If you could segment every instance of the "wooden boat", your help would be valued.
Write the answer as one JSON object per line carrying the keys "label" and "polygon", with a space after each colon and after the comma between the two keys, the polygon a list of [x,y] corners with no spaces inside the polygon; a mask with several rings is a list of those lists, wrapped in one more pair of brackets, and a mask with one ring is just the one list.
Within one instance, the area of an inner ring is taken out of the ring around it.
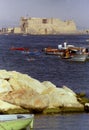
{"label": "wooden boat", "polygon": [[16,114],[12,114],[10,115],[0,115],[0,130],[19,130],[24,129],[29,130],[33,128],[33,124],[34,116],[33,114],[28,115],[30,114],[22,114],[14,115]]}
{"label": "wooden boat", "polygon": [[67,45],[66,41],[65,43],[64,41],[63,45],[61,44],[58,45],[58,48],[54,48],[50,47],[45,48],[42,50],[46,53],[44,54],[53,55],[59,55],[57,56],[61,55],[59,56],[63,55],[65,50],[70,47],[75,47],[72,45]]}
{"label": "wooden boat", "polygon": [[60,50],[56,48],[47,47],[49,48],[44,48],[43,51],[45,54],[50,55],[62,55],[63,54],[63,50]]}
{"label": "wooden boat", "polygon": [[76,47],[73,45],[69,45],[71,44],[67,45],[67,44],[65,41],[63,45],[59,44],[58,47],[58,49],[52,48],[50,47],[46,48],[45,47],[43,51],[47,54],[54,55],[58,55],[61,59],[65,59],[71,61],[77,61],[82,62],[86,61],[87,57],[89,57],[89,53],[87,51],[85,47]]}

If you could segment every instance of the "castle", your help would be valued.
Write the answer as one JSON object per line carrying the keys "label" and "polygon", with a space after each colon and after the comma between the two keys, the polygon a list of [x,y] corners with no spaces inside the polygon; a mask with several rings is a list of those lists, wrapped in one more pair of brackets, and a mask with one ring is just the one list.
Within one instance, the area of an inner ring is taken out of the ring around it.
{"label": "castle", "polygon": [[23,33],[26,34],[32,34],[37,35],[37,34],[41,35],[40,34],[44,35],[49,34],[59,34],[64,33],[62,34],[67,33],[75,33],[77,31],[76,24],[75,25],[74,21],[70,20],[72,21],[67,20],[69,21],[63,21],[59,19],[55,18],[37,18],[31,17],[29,18],[21,17],[20,21],[20,25],[19,27],[15,27],[13,31],[14,31],[15,34]]}

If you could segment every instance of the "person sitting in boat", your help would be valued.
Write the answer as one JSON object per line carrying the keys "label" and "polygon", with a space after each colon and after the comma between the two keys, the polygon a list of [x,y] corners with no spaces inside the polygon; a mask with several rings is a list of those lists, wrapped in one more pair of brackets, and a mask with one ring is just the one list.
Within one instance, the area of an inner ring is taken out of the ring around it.
{"label": "person sitting in boat", "polygon": [[63,58],[67,58],[66,59],[71,57],[70,52],[70,50],[69,49],[65,49],[63,54]]}

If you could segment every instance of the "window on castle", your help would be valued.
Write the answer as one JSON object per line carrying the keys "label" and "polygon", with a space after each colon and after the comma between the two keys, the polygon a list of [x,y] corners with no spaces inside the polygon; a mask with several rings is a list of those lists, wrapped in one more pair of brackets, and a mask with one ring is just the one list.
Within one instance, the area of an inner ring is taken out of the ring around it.
{"label": "window on castle", "polygon": [[47,19],[42,19],[42,23],[46,24],[47,23]]}

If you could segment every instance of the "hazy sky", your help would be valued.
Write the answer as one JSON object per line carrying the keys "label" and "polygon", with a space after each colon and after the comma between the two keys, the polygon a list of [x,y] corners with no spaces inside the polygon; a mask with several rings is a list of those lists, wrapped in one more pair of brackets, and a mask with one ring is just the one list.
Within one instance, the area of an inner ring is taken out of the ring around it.
{"label": "hazy sky", "polygon": [[0,27],[5,27],[7,26],[12,27],[19,26],[20,17],[22,16],[35,17],[44,17],[48,18],[52,17],[54,18],[58,18],[62,20],[74,20],[77,26],[83,28],[89,28],[89,0],[0,0]]}

